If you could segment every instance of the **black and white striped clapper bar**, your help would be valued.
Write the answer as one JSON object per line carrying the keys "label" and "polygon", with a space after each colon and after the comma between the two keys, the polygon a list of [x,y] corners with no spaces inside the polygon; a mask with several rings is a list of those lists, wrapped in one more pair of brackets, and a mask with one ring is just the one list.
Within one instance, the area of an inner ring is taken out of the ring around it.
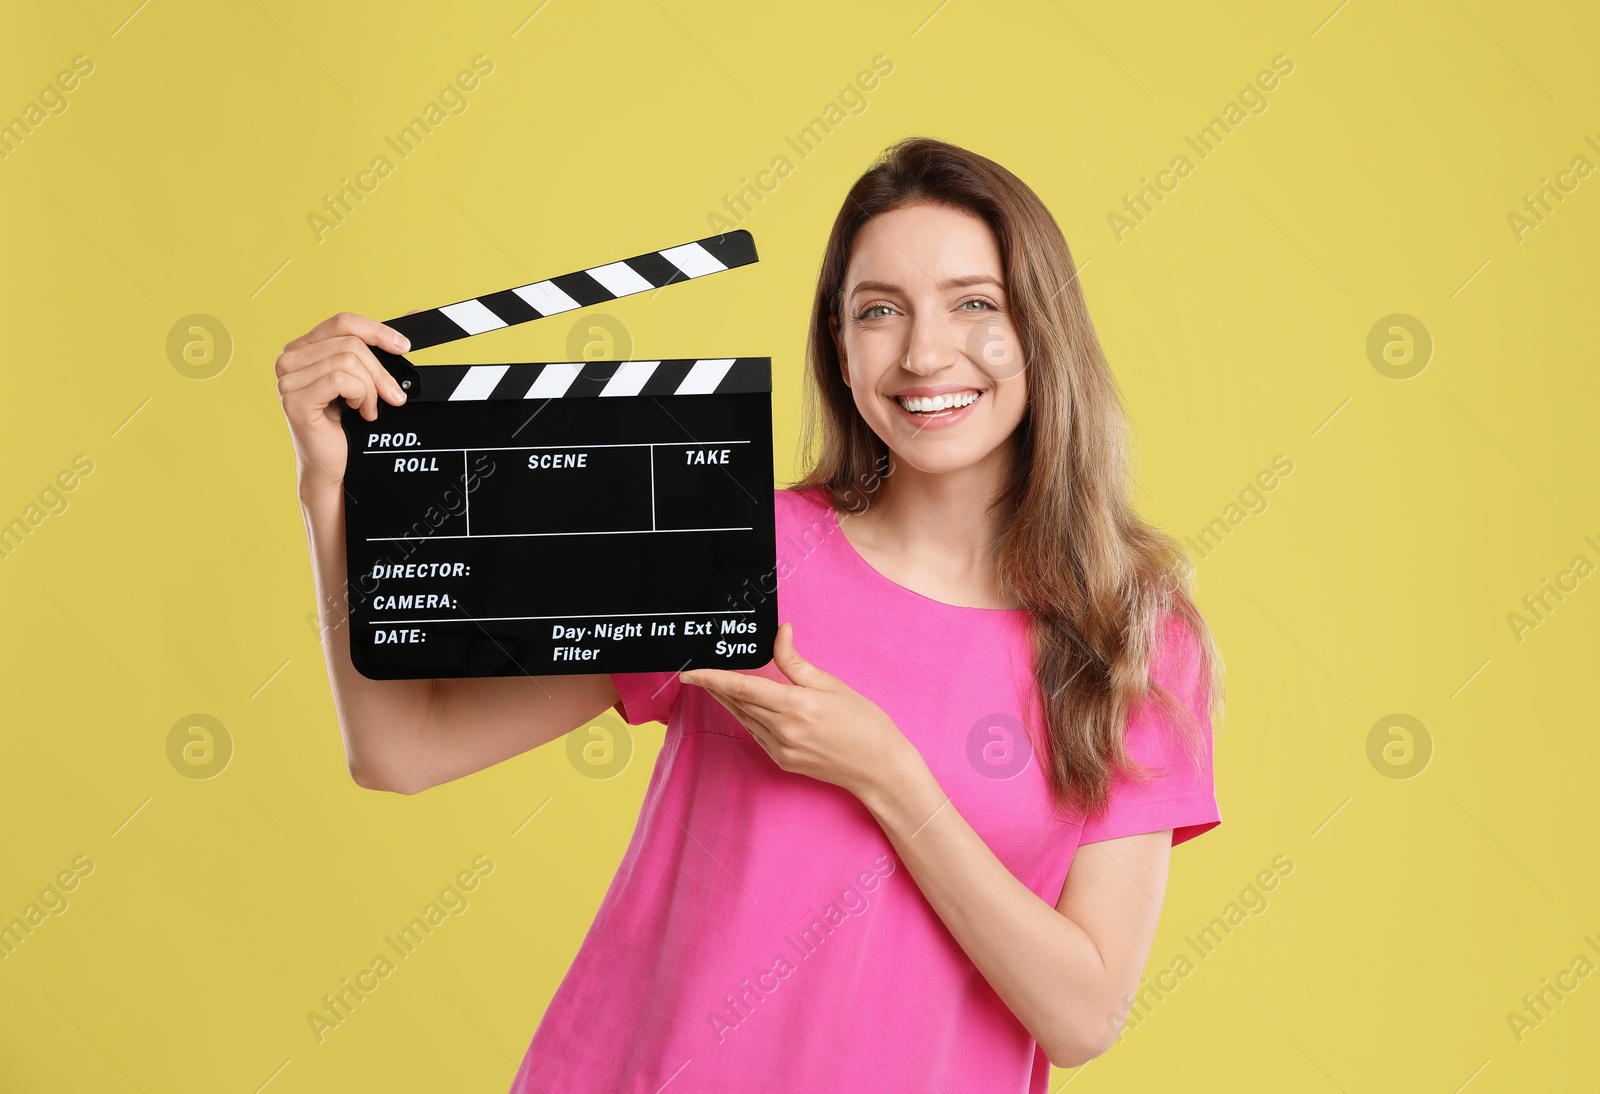
{"label": "black and white striped clapper bar", "polygon": [[[349,448],[345,487],[350,648],[355,668],[370,679],[395,679],[663,671],[697,667],[752,668],[769,662],[776,629],[770,357],[419,365],[374,346],[374,353],[408,393],[400,407],[380,402],[375,422],[346,406],[341,417]],[[416,350],[694,279],[758,261],[752,236],[742,229],[386,321]]]}

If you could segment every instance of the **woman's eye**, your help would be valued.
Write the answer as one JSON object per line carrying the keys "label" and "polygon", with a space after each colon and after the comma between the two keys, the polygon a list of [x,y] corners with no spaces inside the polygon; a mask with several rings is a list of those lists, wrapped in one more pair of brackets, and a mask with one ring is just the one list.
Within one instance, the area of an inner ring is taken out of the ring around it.
{"label": "woman's eye", "polygon": [[892,310],[887,305],[878,305],[865,308],[857,318],[864,320],[882,317],[873,313],[880,312],[886,312]]}
{"label": "woman's eye", "polygon": [[981,298],[973,298],[962,303],[961,307],[965,307],[970,304],[975,304],[980,305],[985,308],[994,308],[993,303]]}

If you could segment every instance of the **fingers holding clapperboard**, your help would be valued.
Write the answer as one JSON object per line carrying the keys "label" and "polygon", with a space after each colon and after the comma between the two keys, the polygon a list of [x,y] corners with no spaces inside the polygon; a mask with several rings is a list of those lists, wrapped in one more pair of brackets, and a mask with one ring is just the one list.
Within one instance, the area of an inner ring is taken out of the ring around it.
{"label": "fingers holding clapperboard", "polygon": [[381,323],[353,313],[338,313],[284,346],[275,366],[279,391],[299,459],[324,474],[332,486],[343,479],[348,451],[337,405],[341,399],[369,422],[377,418],[379,398],[395,406],[404,402],[406,395],[378,361],[370,346],[383,345],[400,354],[409,348],[405,335]]}

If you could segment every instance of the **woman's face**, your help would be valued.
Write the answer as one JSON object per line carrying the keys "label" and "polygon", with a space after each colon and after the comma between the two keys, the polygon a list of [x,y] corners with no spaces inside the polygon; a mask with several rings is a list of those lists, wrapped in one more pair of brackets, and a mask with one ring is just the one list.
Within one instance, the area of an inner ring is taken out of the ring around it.
{"label": "woman's face", "polygon": [[1007,296],[998,244],[986,222],[971,213],[941,205],[917,202],[870,219],[857,234],[845,275],[839,317],[831,323],[845,378],[861,416],[899,459],[926,473],[944,473],[970,467],[990,458],[1006,459],[1004,443],[1023,417],[1026,405],[1025,371]]}

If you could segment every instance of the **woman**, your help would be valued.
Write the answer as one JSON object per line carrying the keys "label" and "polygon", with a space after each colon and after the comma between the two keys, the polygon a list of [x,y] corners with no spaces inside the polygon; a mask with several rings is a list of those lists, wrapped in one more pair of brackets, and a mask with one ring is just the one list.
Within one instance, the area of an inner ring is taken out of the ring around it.
{"label": "woman", "polygon": [[[1134,514],[1121,408],[1060,230],[1034,192],[995,162],[943,142],[918,137],[897,144],[853,186],[836,218],[823,260],[809,335],[807,452],[820,429],[819,456],[803,483],[775,491],[779,621],[773,661],[763,670],[377,682],[353,671],[345,630],[330,625],[324,642],[351,773],[360,785],[409,793],[473,772],[560,736],[614,705],[629,724],[662,721],[668,729],[629,848],[576,959],[538,1025],[512,1091],[1045,1091],[1050,1063],[1075,1068],[1113,1044],[1137,991],[1159,917],[1171,848],[1221,823],[1212,781],[1211,707],[1221,676],[1212,637],[1192,601],[1182,550]],[[379,399],[402,401],[365,344],[407,348],[389,327],[340,314],[285,348],[277,373],[299,452],[301,492],[322,603],[343,606],[340,398],[373,419]]]}

